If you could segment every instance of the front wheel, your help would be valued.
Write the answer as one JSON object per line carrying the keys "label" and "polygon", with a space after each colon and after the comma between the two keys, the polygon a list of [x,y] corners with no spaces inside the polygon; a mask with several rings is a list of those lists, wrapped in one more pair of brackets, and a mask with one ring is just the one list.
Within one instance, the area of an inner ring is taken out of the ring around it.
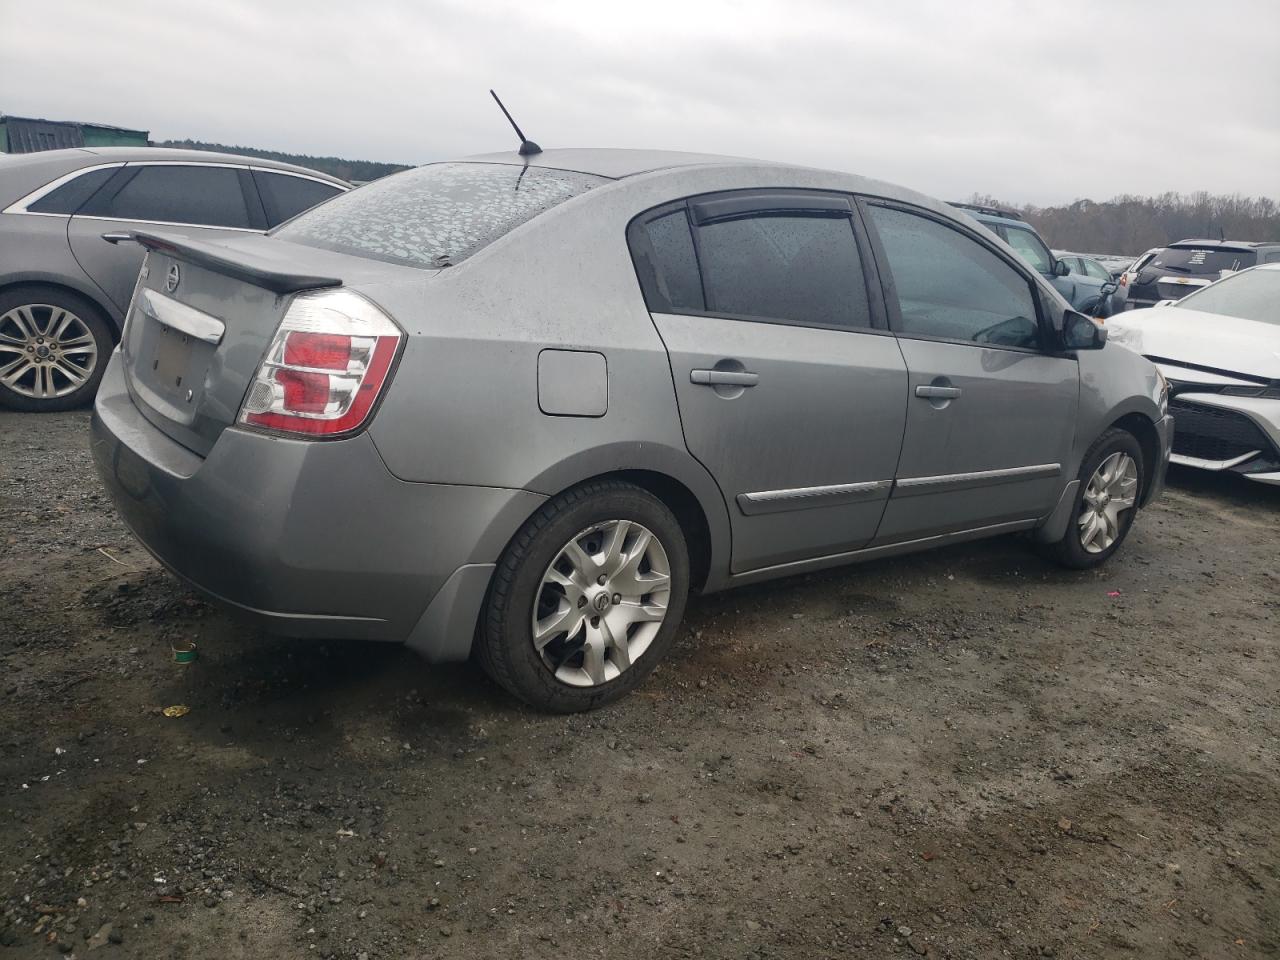
{"label": "front wheel", "polygon": [[1121,429],[1110,429],[1094,443],[1084,458],[1079,476],[1080,484],[1071,521],[1063,539],[1046,546],[1052,557],[1065,566],[1075,569],[1087,569],[1101,565],[1117,550],[1128,534],[1138,510],[1138,503],[1144,480],[1144,467],[1141,446],[1133,435]]}
{"label": "front wheel", "polygon": [[689,583],[688,549],[678,520],[662,502],[644,489],[619,481],[598,481],[570,490],[546,503],[517,534],[496,569],[477,641],[477,657],[488,674],[503,687],[532,706],[558,712],[574,712],[600,707],[630,692],[649,674],[672,643],[683,615]]}

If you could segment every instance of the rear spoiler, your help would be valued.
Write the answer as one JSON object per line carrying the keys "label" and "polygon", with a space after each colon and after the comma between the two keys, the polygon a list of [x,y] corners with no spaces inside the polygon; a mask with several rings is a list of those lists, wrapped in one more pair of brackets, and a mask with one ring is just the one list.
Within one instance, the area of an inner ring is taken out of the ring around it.
{"label": "rear spoiler", "polygon": [[148,249],[171,255],[184,261],[228,275],[279,294],[287,294],[309,289],[342,286],[340,278],[302,272],[285,256],[266,255],[261,251],[219,242],[200,240],[177,234],[131,231],[126,236]]}

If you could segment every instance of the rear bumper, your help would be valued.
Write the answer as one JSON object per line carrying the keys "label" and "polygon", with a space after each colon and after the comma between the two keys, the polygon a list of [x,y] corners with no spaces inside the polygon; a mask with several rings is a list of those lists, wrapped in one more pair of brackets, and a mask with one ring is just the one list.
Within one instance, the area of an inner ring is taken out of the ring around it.
{"label": "rear bumper", "polygon": [[113,356],[98,392],[91,429],[92,451],[97,470],[124,521],[141,543],[168,569],[269,632],[302,637],[346,637],[411,643],[431,660],[466,657],[489,569],[519,525],[546,498],[522,490],[405,482],[390,475],[367,434],[332,442],[287,440],[233,428],[225,429],[205,459],[177,444],[143,417],[126,391],[118,353]]}

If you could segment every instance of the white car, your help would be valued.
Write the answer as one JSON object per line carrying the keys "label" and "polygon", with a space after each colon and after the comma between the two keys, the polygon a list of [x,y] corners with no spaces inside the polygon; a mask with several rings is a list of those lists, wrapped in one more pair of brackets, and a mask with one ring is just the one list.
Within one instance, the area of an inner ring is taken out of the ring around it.
{"label": "white car", "polygon": [[1106,321],[1110,342],[1124,345],[1154,362],[1170,383],[1170,412],[1175,418],[1172,462],[1207,470],[1236,472],[1251,480],[1280,485],[1280,263],[1269,263],[1232,274],[1175,302],[1162,303],[1150,309],[1123,313]]}

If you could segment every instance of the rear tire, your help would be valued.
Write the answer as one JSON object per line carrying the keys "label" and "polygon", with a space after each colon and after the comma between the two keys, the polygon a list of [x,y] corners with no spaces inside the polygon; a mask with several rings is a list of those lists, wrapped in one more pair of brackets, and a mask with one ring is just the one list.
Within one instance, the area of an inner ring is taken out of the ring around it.
{"label": "rear tire", "polygon": [[476,656],[484,670],[503,688],[537,709],[567,713],[595,709],[620,698],[639,685],[673,644],[685,607],[689,581],[688,550],[681,527],[669,508],[648,491],[621,481],[604,480],[583,484],[548,501],[517,533],[496,568],[477,637]]}
{"label": "rear tire", "polygon": [[27,412],[49,412],[73,409],[92,401],[114,345],[108,320],[96,306],[83,297],[54,286],[32,285],[13,288],[0,294],[0,406]]}
{"label": "rear tire", "polygon": [[1141,446],[1133,435],[1122,429],[1112,428],[1098,438],[1084,457],[1078,477],[1080,483],[1066,532],[1059,541],[1045,545],[1044,550],[1050,558],[1071,569],[1089,569],[1099,566],[1111,557],[1124,541],[1138,512],[1141,492],[1145,487],[1145,468]]}

